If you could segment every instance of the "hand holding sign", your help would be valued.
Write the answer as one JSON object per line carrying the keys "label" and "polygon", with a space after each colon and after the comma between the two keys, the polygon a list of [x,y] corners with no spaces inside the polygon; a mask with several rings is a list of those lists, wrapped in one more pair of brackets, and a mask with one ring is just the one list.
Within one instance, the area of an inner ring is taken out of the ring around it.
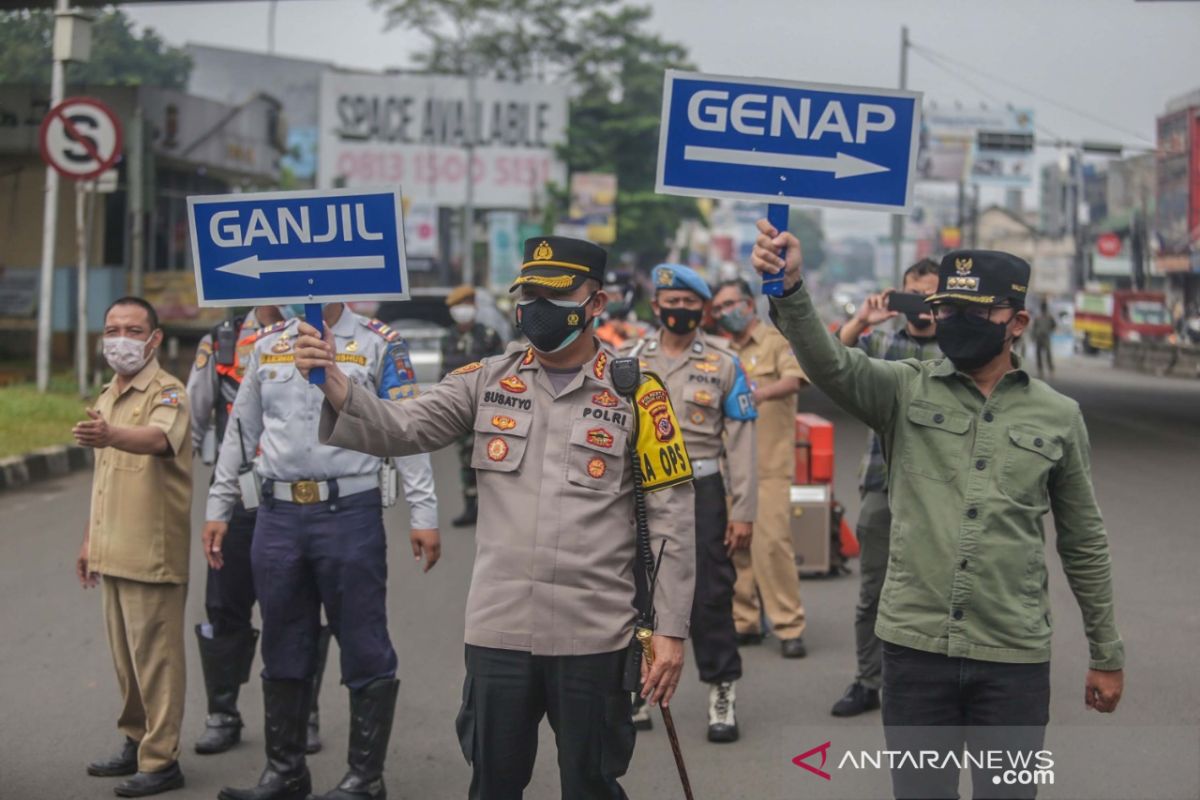
{"label": "hand holding sign", "polygon": [[764,282],[783,276],[782,286],[784,291],[791,289],[801,282],[803,261],[801,245],[794,235],[785,231],[781,232],[766,219],[760,219],[757,224],[759,233],[752,251],[751,260],[753,267],[763,276]]}
{"label": "hand holding sign", "polygon": [[314,326],[306,321],[299,324],[298,335],[293,348],[295,366],[305,378],[315,383],[310,376],[317,370],[322,370],[324,374],[324,381],[317,384],[325,394],[333,409],[340,412],[348,394],[348,381],[345,375],[338,367],[335,360],[336,345],[333,332],[327,325],[323,325],[324,335]]}

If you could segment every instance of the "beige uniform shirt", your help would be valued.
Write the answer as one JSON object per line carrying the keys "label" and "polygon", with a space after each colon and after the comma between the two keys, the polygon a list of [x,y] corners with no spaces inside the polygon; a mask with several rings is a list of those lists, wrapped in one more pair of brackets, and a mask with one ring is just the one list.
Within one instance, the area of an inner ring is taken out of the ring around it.
{"label": "beige uniform shirt", "polygon": [[718,460],[727,455],[727,480],[732,500],[729,517],[730,521],[753,522],[757,509],[755,412],[748,384],[737,357],[719,343],[699,333],[686,352],[677,359],[668,358],[661,350],[660,332],[629,349],[637,353],[645,368],[663,377],[677,412],[689,455],[694,460]]}
{"label": "beige uniform shirt", "polygon": [[[635,622],[634,581],[635,538],[632,469],[626,445],[635,421],[630,404],[615,393],[608,371],[614,353],[604,345],[558,395],[531,350],[513,344],[504,354],[458,368],[427,392],[404,403],[385,402],[355,383],[340,414],[325,403],[320,426],[321,442],[383,457],[433,451],[471,433],[474,439],[471,466],[477,470],[480,514],[476,530],[476,556],[466,612],[465,640],[468,644],[555,656],[612,652],[629,644]],[[664,471],[680,468],[673,458],[687,459],[681,442],[668,444],[655,453],[656,478],[666,487],[646,494],[653,553],[665,542],[655,599],[659,634],[683,638],[688,632],[694,580],[694,493],[687,473],[676,473],[684,482],[666,481]]]}
{"label": "beige uniform shirt", "polygon": [[94,407],[113,426],[154,426],[164,431],[172,452],[164,456],[132,454],[110,447],[96,451],[90,515],[89,569],[105,575],[152,583],[186,583],[189,575],[192,444],[186,394],[182,382],[162,369],[154,359],[139,372],[121,393],[115,380],[105,387]]}
{"label": "beige uniform shirt", "polygon": [[[757,404],[758,475],[760,479],[773,478],[789,478],[794,475],[796,397],[792,395]],[[758,320],[751,331],[749,341],[742,347],[730,340],[729,346],[740,358],[753,390],[784,378],[795,377],[807,383],[806,377],[785,337],[774,327]]]}

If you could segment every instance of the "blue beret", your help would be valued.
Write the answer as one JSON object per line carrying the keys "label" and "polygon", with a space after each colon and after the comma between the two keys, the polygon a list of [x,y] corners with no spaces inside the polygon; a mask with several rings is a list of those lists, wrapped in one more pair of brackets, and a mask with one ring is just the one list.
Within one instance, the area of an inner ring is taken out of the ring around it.
{"label": "blue beret", "polygon": [[692,291],[706,300],[710,300],[712,296],[709,286],[692,268],[678,264],[660,264],[652,270],[652,281],[656,291],[666,289],[679,289]]}

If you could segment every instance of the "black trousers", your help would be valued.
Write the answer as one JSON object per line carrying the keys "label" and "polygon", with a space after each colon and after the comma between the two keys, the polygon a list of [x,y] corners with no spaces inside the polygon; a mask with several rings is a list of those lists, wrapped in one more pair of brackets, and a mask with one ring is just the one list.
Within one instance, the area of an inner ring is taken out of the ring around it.
{"label": "black trousers", "polygon": [[696,569],[694,598],[691,619],[690,634],[700,678],[707,683],[734,681],[742,676],[742,664],[738,648],[732,608],[736,570],[724,542],[727,525],[727,513],[724,484],[720,474],[695,480]]}
{"label": "black trousers", "polygon": [[469,800],[520,800],[529,782],[536,757],[538,728],[543,715],[548,716],[556,739],[562,798],[573,800],[626,800],[627,796],[617,781],[625,774],[633,753],[636,735],[632,722],[630,693],[621,689],[625,651],[583,656],[534,656],[527,652],[467,646],[463,703],[455,724],[463,753],[473,769]]}
{"label": "black trousers", "polygon": [[[1036,783],[1020,784],[1022,764],[1030,771],[1038,769],[1035,754],[1042,749],[1049,712],[1049,663],[1013,664],[950,657],[884,642],[883,647],[882,713],[888,749],[916,753],[923,750],[963,753],[964,745],[970,755],[1001,750],[1000,770],[987,769],[985,764],[971,763],[973,798],[1036,798]],[[893,791],[897,800],[912,798],[958,798],[959,768],[952,766],[916,769],[906,765],[892,770]]]}
{"label": "black trousers", "polygon": [[221,547],[225,565],[220,570],[208,569],[206,586],[205,605],[208,620],[213,628],[213,636],[218,637],[250,630],[252,626],[252,610],[256,600],[251,563],[251,549],[256,521],[256,511],[248,511],[238,501],[229,522],[229,529]]}

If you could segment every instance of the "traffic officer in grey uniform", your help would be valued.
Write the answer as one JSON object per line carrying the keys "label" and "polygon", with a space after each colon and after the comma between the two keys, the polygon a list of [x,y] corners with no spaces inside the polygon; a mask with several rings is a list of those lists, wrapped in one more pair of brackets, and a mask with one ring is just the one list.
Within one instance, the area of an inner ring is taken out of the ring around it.
{"label": "traffic officer in grey uniform", "polygon": [[[262,649],[267,765],[256,788],[221,790],[224,800],[303,800],[312,789],[305,759],[306,728],[316,667],[321,607],[340,646],[342,681],[350,688],[351,722],[348,774],[325,799],[384,798],[382,774],[397,696],[397,659],[388,635],[386,615],[386,542],[382,519],[381,487],[390,494],[391,479],[380,459],[320,444],[316,436],[322,393],[302,379],[293,366],[298,319],[265,328],[256,340],[234,405],[208,500],[204,544],[211,568],[224,568],[223,544],[241,484],[243,493],[255,493],[254,474],[261,478],[261,498],[251,551],[251,564],[263,621]],[[383,323],[356,315],[339,303],[323,309],[337,346],[337,362],[356,385],[390,405],[403,405],[418,393],[406,343]],[[413,556],[427,558],[426,571],[439,556],[436,503],[429,457],[422,455],[402,465],[412,513]]]}
{"label": "traffic officer in grey uniform", "polygon": [[[650,369],[664,378],[676,409],[695,475],[696,563],[695,597],[692,609],[692,643],[701,680],[710,685],[708,740],[729,743],[739,738],[735,713],[736,681],[743,674],[732,610],[736,572],[731,553],[749,546],[757,507],[757,472],[754,421],[757,417],[749,384],[739,360],[718,338],[705,336],[700,329],[705,303],[711,300],[711,289],[695,271],[683,265],[661,264],[651,272],[655,293],[652,305],[662,328],[629,349]],[[725,484],[720,473],[721,456],[726,455],[731,502],[727,513]],[[639,706],[635,721],[648,728],[649,710]]]}
{"label": "traffic officer in grey uniform", "polygon": [[657,615],[652,668],[642,663],[641,687],[651,703],[668,703],[678,681],[689,622],[695,565],[692,473],[669,399],[657,377],[643,373],[631,402],[616,391],[611,369],[615,354],[592,335],[593,321],[605,310],[605,250],[588,242],[559,236],[527,240],[524,263],[514,289],[520,290],[515,318],[531,346],[510,345],[504,354],[461,367],[414,401],[389,405],[339,371],[331,341],[306,325],[296,347],[298,368],[326,367],[320,436],[325,443],[383,455],[436,451],[469,432],[473,437],[473,465],[477,470],[481,524],[476,531],[476,556],[466,612],[466,678],[457,729],[465,757],[474,768],[469,797],[502,800],[522,797],[534,766],[539,721],[548,714],[556,738],[562,797],[576,800],[626,798],[618,780],[627,769],[634,745],[630,690],[640,682],[636,671],[626,672],[635,622],[635,474],[627,444],[637,429],[634,454],[644,466],[645,508],[654,553],[662,552],[653,602]]}
{"label": "traffic officer in grey uniform", "polygon": [[[195,626],[208,705],[204,734],[194,744],[199,755],[225,752],[240,741],[243,721],[236,705],[241,685],[248,681],[259,634],[252,624],[252,609],[256,600],[250,561],[250,552],[257,511],[246,509],[239,496],[229,518],[229,533],[224,543],[224,568],[208,570],[205,603],[208,622]],[[211,464],[227,430],[232,408],[256,339],[260,331],[285,319],[276,306],[259,306],[243,317],[223,321],[201,339],[187,384],[194,451]],[[328,650],[329,628],[323,626],[319,639],[318,661],[307,733],[307,753],[315,753],[321,749],[317,700]]]}

